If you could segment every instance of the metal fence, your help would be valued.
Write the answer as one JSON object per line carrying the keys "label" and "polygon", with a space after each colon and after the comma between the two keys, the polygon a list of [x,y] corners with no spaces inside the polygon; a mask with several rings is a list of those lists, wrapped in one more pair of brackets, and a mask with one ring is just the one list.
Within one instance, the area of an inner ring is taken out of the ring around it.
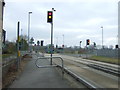
{"label": "metal fence", "polygon": [[119,56],[119,52],[118,51],[120,50],[116,49],[98,49],[100,50],[95,50],[96,55],[99,56],[103,56],[107,57],[118,58]]}

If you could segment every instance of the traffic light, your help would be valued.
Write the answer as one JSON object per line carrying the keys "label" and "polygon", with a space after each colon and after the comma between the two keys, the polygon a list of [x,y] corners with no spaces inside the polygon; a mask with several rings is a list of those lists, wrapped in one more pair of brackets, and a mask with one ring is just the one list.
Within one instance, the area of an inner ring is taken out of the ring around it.
{"label": "traffic light", "polygon": [[119,49],[118,45],[115,45],[116,50],[118,47]]}
{"label": "traffic light", "polygon": [[87,45],[90,45],[90,41],[91,40],[87,39]]}
{"label": "traffic light", "polygon": [[43,42],[45,41],[41,41],[41,46],[43,46]]}
{"label": "traffic light", "polygon": [[48,23],[52,23],[53,21],[53,12],[52,11],[48,11],[47,14],[47,21]]}
{"label": "traffic light", "polygon": [[58,45],[56,45],[56,48],[58,48]]}
{"label": "traffic light", "polygon": [[37,41],[37,45],[39,46],[40,42],[41,41]]}
{"label": "traffic light", "polygon": [[64,48],[64,45],[61,46]]}
{"label": "traffic light", "polygon": [[96,43],[94,41],[94,47],[96,47]]}

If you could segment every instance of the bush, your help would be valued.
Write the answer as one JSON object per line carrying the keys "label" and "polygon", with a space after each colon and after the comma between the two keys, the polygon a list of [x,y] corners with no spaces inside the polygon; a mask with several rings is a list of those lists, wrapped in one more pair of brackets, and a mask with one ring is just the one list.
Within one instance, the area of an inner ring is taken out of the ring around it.
{"label": "bush", "polygon": [[6,41],[5,47],[3,48],[2,53],[3,54],[11,54],[16,52],[16,44],[13,42]]}

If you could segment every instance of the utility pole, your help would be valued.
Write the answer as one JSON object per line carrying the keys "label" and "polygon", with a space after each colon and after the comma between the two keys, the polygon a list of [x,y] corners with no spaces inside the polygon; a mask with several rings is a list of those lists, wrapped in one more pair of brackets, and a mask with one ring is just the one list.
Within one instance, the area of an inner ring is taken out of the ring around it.
{"label": "utility pole", "polygon": [[82,41],[80,41],[80,48],[81,50],[81,45]]}
{"label": "utility pole", "polygon": [[104,48],[103,43],[103,26],[101,26],[102,30],[102,50]]}

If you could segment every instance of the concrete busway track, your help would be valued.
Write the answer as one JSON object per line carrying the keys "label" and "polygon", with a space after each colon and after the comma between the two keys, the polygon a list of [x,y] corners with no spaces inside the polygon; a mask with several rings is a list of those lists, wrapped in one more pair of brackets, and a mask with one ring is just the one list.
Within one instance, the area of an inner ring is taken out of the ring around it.
{"label": "concrete busway track", "polygon": [[[91,64],[98,64],[113,69],[113,70],[117,70],[120,69],[120,66],[117,65],[116,64],[110,64],[110,63],[100,62],[100,61],[94,61],[95,60],[83,59],[78,56],[75,56],[73,55],[73,57],[76,57],[78,59],[74,61],[77,61],[83,63],[83,64],[88,64],[91,63]],[[70,56],[69,54],[65,56]],[[72,55],[71,55],[72,56]],[[79,60],[80,59],[80,60]]]}
{"label": "concrete busway track", "polygon": [[102,62],[98,61],[88,60],[89,59],[76,58],[78,59],[73,61],[79,62],[95,69],[97,69],[108,73],[118,76],[120,75],[120,66],[118,65],[107,63]]}
{"label": "concrete busway track", "polygon": [[[58,56],[62,57],[64,61],[64,65],[65,69],[70,71],[80,77],[94,86],[98,88],[118,88],[118,77],[104,72],[102,71],[100,71],[96,69],[89,67],[86,65],[84,64],[87,63],[88,65],[89,61],[85,62],[84,63],[83,59],[79,59],[75,57],[65,55],[53,54],[53,56]],[[54,63],[59,63],[58,60],[54,60]],[[45,56],[49,56],[49,54],[45,54]],[[111,66],[115,67],[114,65]]]}

